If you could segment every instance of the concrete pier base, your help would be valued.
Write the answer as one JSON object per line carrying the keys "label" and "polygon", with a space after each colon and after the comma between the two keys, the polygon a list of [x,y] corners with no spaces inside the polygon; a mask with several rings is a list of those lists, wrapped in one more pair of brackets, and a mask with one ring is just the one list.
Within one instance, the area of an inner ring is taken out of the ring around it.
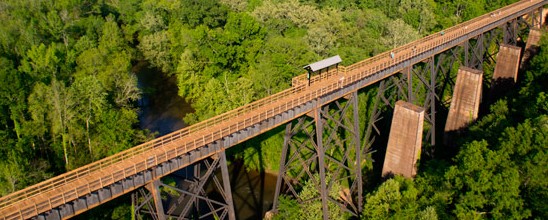
{"label": "concrete pier base", "polygon": [[385,159],[383,167],[382,175],[385,176],[392,174],[396,175],[397,174],[410,178],[416,176],[416,163],[419,157],[422,143],[422,139],[424,115],[425,109],[403,101],[397,101],[395,107],[394,114],[390,131]]}
{"label": "concrete pier base", "polygon": [[521,48],[516,46],[510,45],[501,45],[496,59],[496,64],[494,72],[493,77],[491,88],[493,94],[497,94],[500,92],[505,91],[511,88],[517,81],[519,64],[520,64],[520,58]]}
{"label": "concrete pier base", "polygon": [[536,29],[531,29],[528,36],[522,59],[521,58],[520,69],[525,69],[527,66],[531,58],[538,53],[539,49],[539,45],[541,34],[540,30]]}
{"label": "concrete pier base", "polygon": [[482,71],[466,67],[459,67],[457,78],[455,85],[446,123],[445,125],[444,144],[448,145],[451,141],[454,133],[458,132],[467,126],[472,122],[477,119],[481,100],[483,73]]}

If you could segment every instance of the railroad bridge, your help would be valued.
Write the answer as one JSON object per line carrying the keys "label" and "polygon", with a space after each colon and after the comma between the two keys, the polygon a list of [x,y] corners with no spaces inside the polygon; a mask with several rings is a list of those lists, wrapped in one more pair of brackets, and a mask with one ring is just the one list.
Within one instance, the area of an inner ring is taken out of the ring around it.
{"label": "railroad bridge", "polygon": [[[363,207],[362,172],[366,153],[375,143],[375,138],[387,138],[376,128],[386,109],[395,109],[386,154],[385,171],[412,176],[417,153],[425,146],[423,153],[433,150],[442,134],[435,129],[445,124],[445,133],[460,129],[476,117],[483,84],[495,88],[499,79],[509,76],[515,81],[521,48],[515,46],[527,38],[528,32],[537,34],[529,39],[538,39],[538,32],[533,31],[544,23],[543,7],[548,1],[542,0],[523,0],[479,17],[346,67],[342,66],[307,79],[306,74],[294,78],[291,88],[191,126],[174,132],[0,198],[0,219],[67,219],[125,194],[132,193],[136,207],[135,213],[148,211],[154,220],[172,217],[183,219],[213,216],[220,219],[235,219],[225,152],[230,147],[277,127],[285,125],[286,130],[273,208],[277,209],[279,195],[288,194],[303,202],[297,192],[304,180],[313,181],[319,193],[317,200],[321,201],[324,219],[328,218],[328,205],[333,202],[357,217]],[[174,189],[180,196],[174,199],[177,206],[164,206],[158,187],[171,187],[161,183],[160,178],[184,168],[194,171],[192,177]],[[358,90],[376,87],[377,95],[371,112],[365,115],[360,113]],[[208,181],[213,181],[221,195],[216,199],[209,198],[204,187]],[[329,192],[335,183],[342,183],[349,188],[335,197]],[[493,77],[483,77],[482,69],[487,65],[496,65]],[[447,122],[436,121],[436,114],[446,108],[449,114]],[[413,149],[404,149],[397,143],[410,143]],[[456,67],[460,68],[457,79],[450,74]],[[406,125],[416,128],[393,131]],[[220,176],[212,174],[218,169],[222,170]],[[364,120],[366,125],[364,130],[359,127]],[[492,51],[496,44],[499,51]],[[499,59],[505,62],[494,63]]]}

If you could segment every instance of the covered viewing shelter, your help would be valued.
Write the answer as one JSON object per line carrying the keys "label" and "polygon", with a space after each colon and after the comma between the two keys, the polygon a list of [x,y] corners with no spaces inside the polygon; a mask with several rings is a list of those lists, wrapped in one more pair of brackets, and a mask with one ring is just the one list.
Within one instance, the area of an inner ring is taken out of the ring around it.
{"label": "covered viewing shelter", "polygon": [[328,72],[330,67],[335,66],[336,69],[338,66],[338,64],[342,62],[342,60],[339,55],[335,55],[337,56],[330,57],[326,59],[313,63],[303,67],[307,72],[308,85],[310,85],[310,81],[312,73],[316,73],[321,74],[322,70],[324,70]]}

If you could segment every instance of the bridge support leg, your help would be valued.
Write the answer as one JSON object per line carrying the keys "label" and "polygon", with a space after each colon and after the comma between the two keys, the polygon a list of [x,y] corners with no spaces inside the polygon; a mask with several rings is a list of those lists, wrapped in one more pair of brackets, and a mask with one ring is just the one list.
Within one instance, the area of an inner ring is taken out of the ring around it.
{"label": "bridge support leg", "polygon": [[518,35],[519,28],[518,27],[518,21],[517,19],[513,19],[512,21],[506,23],[503,28],[503,44],[516,45],[517,45]]}
{"label": "bridge support leg", "polygon": [[320,111],[321,111],[320,106],[314,110],[314,117],[316,129],[316,144],[315,146],[318,153],[318,163],[320,186],[320,194],[322,206],[323,216],[323,220],[328,220],[329,218],[328,204],[326,179],[325,166],[325,150],[323,144],[323,131],[324,133],[323,124],[324,122],[322,121]]}
{"label": "bridge support leg", "polygon": [[543,7],[541,7],[536,11],[531,11],[528,15],[530,19],[530,25],[528,25],[530,29],[539,29],[542,27],[543,21]]}
{"label": "bridge support leg", "polygon": [[287,123],[286,126],[285,134],[284,138],[284,142],[281,155],[279,167],[279,171],[276,184],[275,192],[273,200],[273,204],[272,211],[275,213],[279,212],[278,211],[279,199],[282,186],[282,181],[284,181],[283,175],[284,176],[286,171],[285,168],[285,162],[287,159],[289,144],[290,138],[291,140],[292,123]]}
{"label": "bridge support leg", "polygon": [[[316,109],[312,113],[286,125],[286,131],[280,164],[280,175],[278,176],[276,189],[274,197],[273,211],[278,211],[280,195],[285,194],[290,195],[305,207],[307,203],[317,202],[323,210],[308,210],[322,212],[324,219],[328,219],[330,213],[337,212],[347,212],[357,217],[363,204],[363,196],[361,171],[362,163],[362,155],[359,126],[358,92],[353,92],[350,96]],[[313,197],[301,194],[300,189],[311,186],[317,190]]]}
{"label": "bridge support leg", "polygon": [[355,168],[354,172],[356,173],[356,178],[350,189],[352,193],[353,192],[358,191],[350,198],[356,198],[357,202],[357,212],[360,213],[362,212],[363,200],[363,189],[362,166],[362,157],[360,128],[359,123],[360,121],[359,112],[358,93],[356,90],[352,95],[351,100],[352,98],[353,110],[353,123],[354,121],[353,130],[353,137],[354,143],[353,143],[355,154],[355,161],[358,163],[354,163]]}
{"label": "bridge support leg", "polygon": [[159,220],[165,220],[166,218],[164,210],[162,201],[159,187],[161,184],[160,180],[155,180],[145,186],[151,193],[155,206],[157,216]]}
{"label": "bridge support leg", "polygon": [[[164,219],[168,217],[180,219],[193,219],[210,218],[236,220],[231,190],[225,153],[223,151],[209,158],[198,162],[187,168],[190,172],[186,174],[175,173],[171,175],[171,184],[165,184],[158,180],[147,185],[148,193],[142,188],[136,193],[132,195],[135,210],[134,214],[139,218],[138,214],[150,214],[153,219],[158,220]],[[167,194],[167,204],[166,209],[157,205],[162,203],[159,188],[161,186]],[[210,191],[205,189],[212,189],[221,195],[223,201],[213,199],[208,196]],[[220,169],[220,179],[214,173]]]}
{"label": "bridge support leg", "polygon": [[[491,46],[495,43],[500,44],[498,38],[507,26],[504,26],[500,29],[494,29],[490,31],[481,34],[474,38],[467,41],[463,43],[464,55],[462,62],[463,65],[474,69],[483,69],[484,64],[487,62],[491,64],[495,62],[494,55],[497,51],[490,51]],[[511,39],[511,37],[508,38]]]}
{"label": "bridge support leg", "polygon": [[159,220],[158,214],[157,213],[155,209],[155,206],[152,193],[148,192],[146,192],[144,188],[139,188],[136,192],[132,194],[132,207],[133,211],[132,215],[133,215],[135,219],[142,219],[141,215],[144,214],[149,215],[155,220]]}
{"label": "bridge support leg", "polygon": [[235,215],[235,211],[233,201],[229,175],[225,151],[221,151],[223,152],[219,153],[221,170],[223,186],[224,188],[223,195],[227,204],[228,214],[229,220],[234,220],[236,219]]}

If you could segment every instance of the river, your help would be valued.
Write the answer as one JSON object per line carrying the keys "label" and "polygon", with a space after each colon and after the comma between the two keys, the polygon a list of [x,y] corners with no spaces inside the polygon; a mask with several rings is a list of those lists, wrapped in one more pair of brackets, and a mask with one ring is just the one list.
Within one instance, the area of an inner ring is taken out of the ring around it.
{"label": "river", "polygon": [[[137,75],[139,88],[143,91],[143,95],[139,103],[140,110],[139,117],[141,129],[147,129],[153,132],[158,132],[158,136],[164,135],[171,132],[185,127],[186,125],[183,120],[185,115],[194,111],[189,103],[179,96],[175,77],[168,77],[160,71],[154,68],[150,68],[147,62],[139,62],[134,66],[133,70]],[[229,167],[231,186],[236,214],[237,219],[261,219],[266,211],[270,209],[272,204],[276,180],[276,175],[254,171],[248,171],[240,161],[234,161]]]}

